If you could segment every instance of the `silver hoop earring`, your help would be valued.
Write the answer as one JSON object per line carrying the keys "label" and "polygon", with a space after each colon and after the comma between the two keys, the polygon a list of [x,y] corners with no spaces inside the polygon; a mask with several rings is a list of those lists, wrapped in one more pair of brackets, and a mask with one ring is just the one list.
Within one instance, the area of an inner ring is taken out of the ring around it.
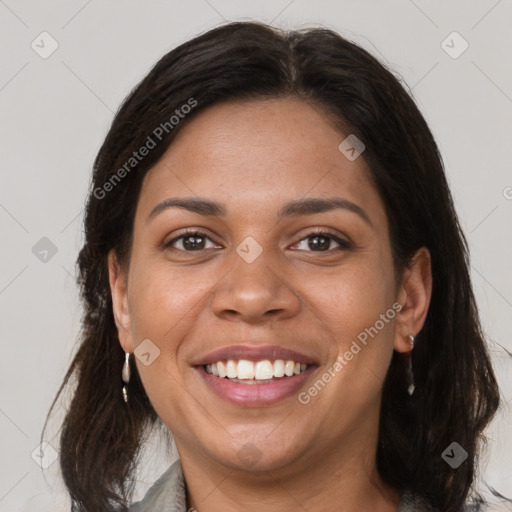
{"label": "silver hoop earring", "polygon": [[408,393],[411,397],[413,394],[415,389],[413,369],[412,366],[412,350],[414,347],[415,339],[413,335],[410,334],[408,335],[411,347],[411,352],[409,355],[409,361],[407,369],[407,376],[409,385],[408,386]]}
{"label": "silver hoop earring", "polygon": [[128,395],[127,386],[130,380],[130,376],[131,376],[129,360],[130,356],[130,353],[126,352],[125,355],[125,361],[123,365],[122,372],[122,381],[123,381],[125,385],[123,386],[122,391],[123,398],[126,404],[128,401]]}

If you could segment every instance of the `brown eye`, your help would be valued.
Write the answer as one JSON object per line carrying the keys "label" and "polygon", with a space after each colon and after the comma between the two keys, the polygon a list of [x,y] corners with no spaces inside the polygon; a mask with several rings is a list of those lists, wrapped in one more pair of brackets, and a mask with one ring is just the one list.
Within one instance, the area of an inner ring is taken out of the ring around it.
{"label": "brown eye", "polygon": [[[199,232],[188,232],[173,239],[166,244],[165,249],[170,247],[174,249],[189,252],[198,251],[217,246],[212,242],[210,238],[203,233]],[[212,247],[206,247],[208,240],[212,245]]]}
{"label": "brown eye", "polygon": [[[328,232],[312,232],[305,237],[295,246],[300,250],[309,250],[313,252],[328,252],[332,250],[337,250],[350,249],[351,245],[344,240]],[[337,244],[339,247],[332,247],[332,243]],[[306,247],[300,245],[307,241]]]}

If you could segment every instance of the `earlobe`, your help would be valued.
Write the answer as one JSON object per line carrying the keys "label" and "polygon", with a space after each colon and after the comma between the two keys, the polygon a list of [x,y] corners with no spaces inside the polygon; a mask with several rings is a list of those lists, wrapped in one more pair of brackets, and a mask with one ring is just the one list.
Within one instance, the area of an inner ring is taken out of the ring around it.
{"label": "earlobe", "polygon": [[414,254],[409,265],[405,270],[403,274],[402,281],[397,300],[401,303],[402,307],[396,318],[396,324],[394,348],[399,352],[406,353],[411,351],[410,335],[416,337],[423,327],[428,311],[431,298],[432,288],[431,258],[430,253],[426,247],[422,247]]}
{"label": "earlobe", "polygon": [[108,265],[109,279],[113,308],[113,313],[118,333],[119,341],[122,347],[125,352],[133,352],[134,349],[132,340],[130,316],[128,304],[127,285],[127,277],[126,273],[122,268],[118,261],[117,256],[113,250],[108,255]]}

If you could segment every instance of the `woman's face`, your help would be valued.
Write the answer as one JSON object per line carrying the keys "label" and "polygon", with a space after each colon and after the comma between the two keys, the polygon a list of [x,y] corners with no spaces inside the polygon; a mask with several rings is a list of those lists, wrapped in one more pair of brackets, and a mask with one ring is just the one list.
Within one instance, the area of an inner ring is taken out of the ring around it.
{"label": "woman's face", "polygon": [[[126,351],[133,352],[142,382],[155,410],[174,435],[181,456],[236,469],[278,469],[290,464],[308,465],[343,447],[356,447],[361,439],[376,439],[381,390],[394,348],[406,352],[405,331],[401,330],[397,302],[406,303],[403,287],[395,282],[385,209],[363,159],[338,148],[347,135],[335,130],[320,111],[297,99],[221,103],[205,110],[185,125],[157,165],[145,177],[136,211],[131,258],[127,275],[109,258],[115,313],[121,344]],[[215,375],[223,368],[244,382]],[[283,369],[304,372],[282,377]],[[170,203],[181,199],[181,208]]]}

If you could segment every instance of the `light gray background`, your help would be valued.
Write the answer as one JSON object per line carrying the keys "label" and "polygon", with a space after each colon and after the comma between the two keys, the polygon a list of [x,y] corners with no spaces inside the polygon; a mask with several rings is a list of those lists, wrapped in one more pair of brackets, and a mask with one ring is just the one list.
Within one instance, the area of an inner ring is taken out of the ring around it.
{"label": "light gray background", "polygon": [[[512,139],[511,0],[449,1],[404,0],[388,1],[321,1],[287,0],[246,2],[233,0],[151,1],[45,1],[0,0],[0,49],[1,164],[0,219],[2,229],[0,291],[2,353],[0,371],[0,512],[67,510],[56,462],[44,471],[30,455],[39,445],[41,428],[49,406],[71,360],[80,321],[80,310],[74,278],[74,264],[81,241],[82,206],[86,195],[92,163],[119,103],[160,57],[175,46],[225,20],[254,19],[271,22],[286,29],[322,23],[361,44],[394,69],[409,84],[441,148],[456,205],[470,245],[474,286],[502,389],[504,406],[488,431],[490,445],[483,478],[499,492],[512,496],[511,355],[512,300],[511,265],[512,176],[510,147]],[[166,467],[169,461],[148,452],[148,461],[138,492],[139,496]],[[58,252],[43,262],[31,250],[42,237],[50,238]],[[58,42],[58,49],[45,60],[31,48],[32,43],[48,50],[51,41],[40,33],[46,31]],[[455,30],[470,46],[456,59],[444,50],[459,53],[464,42],[453,35],[440,45]],[[56,436],[46,440],[57,449]],[[51,448],[43,454],[51,462]]]}

